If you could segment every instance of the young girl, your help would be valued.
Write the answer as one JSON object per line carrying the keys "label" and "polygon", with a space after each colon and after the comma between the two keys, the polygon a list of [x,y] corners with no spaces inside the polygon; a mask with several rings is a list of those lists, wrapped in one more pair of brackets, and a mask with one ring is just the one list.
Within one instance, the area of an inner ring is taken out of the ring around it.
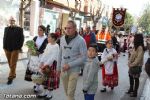
{"label": "young girl", "polygon": [[111,87],[112,90],[115,86],[119,85],[118,84],[118,76],[117,61],[116,63],[117,59],[117,51],[113,48],[112,47],[112,40],[111,42],[110,40],[106,42],[106,47],[103,52],[101,58],[101,63],[103,64],[102,71],[103,84],[104,88],[100,91],[102,92],[106,92],[106,86]]}
{"label": "young girl", "polygon": [[[41,94],[38,95],[39,98],[43,97],[47,97],[45,98],[48,99],[48,100],[52,98],[52,92],[51,94],[52,90],[53,90],[57,88],[58,88],[59,83],[59,79],[57,75],[56,74],[56,67],[58,58],[59,50],[59,46],[56,42],[57,38],[57,35],[53,33],[52,33],[48,35],[48,44],[44,52],[44,53],[41,58],[40,62],[40,66],[41,70],[43,73],[46,79],[47,80],[43,83],[44,89]],[[45,71],[48,70],[49,70],[49,72]]]}
{"label": "young girl", "polygon": [[88,57],[86,62],[85,63],[83,74],[83,91],[85,99],[86,100],[94,100],[94,97],[98,87],[98,77],[99,61],[97,57],[96,58],[97,54],[97,45],[92,45],[94,44],[90,45],[89,46],[87,53]]}

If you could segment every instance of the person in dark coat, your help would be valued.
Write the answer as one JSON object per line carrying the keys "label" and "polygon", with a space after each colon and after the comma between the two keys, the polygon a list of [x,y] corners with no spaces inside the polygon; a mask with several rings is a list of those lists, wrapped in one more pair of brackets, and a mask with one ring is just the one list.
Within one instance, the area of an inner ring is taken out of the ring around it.
{"label": "person in dark coat", "polygon": [[50,25],[47,25],[45,33],[45,34],[47,37],[50,31]]}
{"label": "person in dark coat", "polygon": [[6,27],[5,26],[3,41],[3,48],[5,52],[6,58],[7,58],[10,70],[8,78],[8,83],[7,81],[8,86],[10,84],[12,84],[14,78],[16,78],[16,67],[18,59],[19,54],[19,50],[22,48],[24,40],[23,30],[24,29],[15,25],[15,20],[12,16],[9,21],[10,22],[10,26]]}

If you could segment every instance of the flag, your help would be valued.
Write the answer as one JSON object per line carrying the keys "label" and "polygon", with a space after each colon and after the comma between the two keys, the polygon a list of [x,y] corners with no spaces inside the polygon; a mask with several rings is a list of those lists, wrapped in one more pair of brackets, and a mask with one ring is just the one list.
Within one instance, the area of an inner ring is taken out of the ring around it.
{"label": "flag", "polygon": [[126,11],[126,9],[120,8],[121,9],[117,8],[118,9],[113,8],[113,12],[112,21],[114,26],[121,26],[125,23],[124,22]]}

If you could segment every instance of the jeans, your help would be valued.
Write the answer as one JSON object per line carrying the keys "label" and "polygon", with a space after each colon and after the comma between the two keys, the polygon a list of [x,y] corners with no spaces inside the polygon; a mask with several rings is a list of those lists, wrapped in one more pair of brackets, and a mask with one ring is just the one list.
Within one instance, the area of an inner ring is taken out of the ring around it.
{"label": "jeans", "polygon": [[84,96],[85,100],[94,100],[94,98],[95,94],[84,94]]}

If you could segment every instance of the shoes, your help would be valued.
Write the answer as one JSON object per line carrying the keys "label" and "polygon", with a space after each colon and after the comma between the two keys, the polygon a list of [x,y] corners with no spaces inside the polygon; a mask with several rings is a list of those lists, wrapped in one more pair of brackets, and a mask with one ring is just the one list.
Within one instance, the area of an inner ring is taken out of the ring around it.
{"label": "shoes", "polygon": [[43,94],[45,95],[42,94],[37,95],[37,98],[44,98],[48,95]]}
{"label": "shoes", "polygon": [[35,90],[34,88],[34,93],[39,93],[39,90]]}
{"label": "shoes", "polygon": [[48,95],[47,91],[48,92],[45,88],[42,92],[43,93],[38,94],[37,97],[40,98],[44,98],[48,96],[47,93]]}
{"label": "shoes", "polygon": [[50,97],[46,96],[47,97],[43,100],[50,100],[54,97],[50,96]]}
{"label": "shoes", "polygon": [[132,92],[134,91],[129,89],[126,93],[127,94],[134,93]]}
{"label": "shoes", "polygon": [[13,83],[13,79],[10,79],[7,81],[7,85],[9,85]]}
{"label": "shoes", "polygon": [[32,88],[34,89],[34,93],[38,93],[41,89],[40,90],[40,85],[36,85]]}
{"label": "shoes", "polygon": [[130,95],[130,97],[137,97],[137,93],[136,92],[132,92]]}
{"label": "shoes", "polygon": [[99,90],[102,92],[106,92],[106,88],[101,89],[103,90]]}

